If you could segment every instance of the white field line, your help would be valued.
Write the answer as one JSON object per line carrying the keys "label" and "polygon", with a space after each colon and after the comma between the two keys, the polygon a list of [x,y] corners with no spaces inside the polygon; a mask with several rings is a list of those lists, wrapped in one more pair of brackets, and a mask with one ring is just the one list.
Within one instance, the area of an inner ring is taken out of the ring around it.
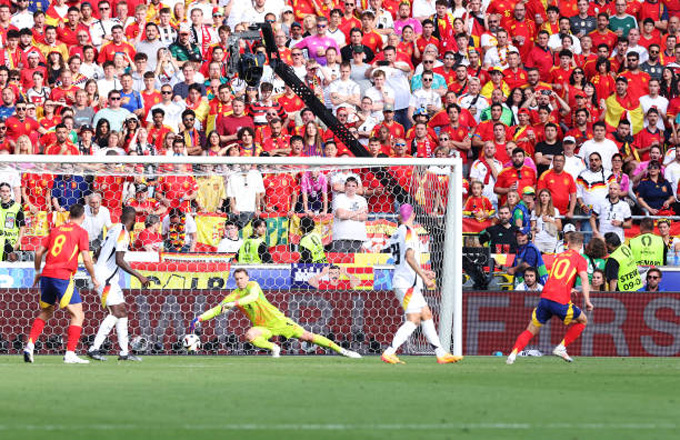
{"label": "white field line", "polygon": [[[532,430],[543,429],[562,430],[566,429],[595,431],[602,430],[637,430],[641,431],[668,430],[675,430],[679,428],[678,424],[670,423],[527,423],[444,423],[440,424],[214,424],[203,425],[197,424],[185,424],[174,426],[164,426],[168,429],[176,429],[206,431],[376,431],[425,430]],[[144,430],[151,429],[148,424],[93,424],[77,426],[77,429],[87,431]],[[5,431],[23,430],[28,431],[65,431],[74,429],[74,425],[64,425],[51,424],[47,425],[0,425],[0,432]]]}

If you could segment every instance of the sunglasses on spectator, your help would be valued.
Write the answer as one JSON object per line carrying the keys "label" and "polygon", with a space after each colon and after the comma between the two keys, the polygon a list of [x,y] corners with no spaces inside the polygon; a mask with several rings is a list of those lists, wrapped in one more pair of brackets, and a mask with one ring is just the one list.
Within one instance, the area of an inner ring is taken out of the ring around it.
{"label": "sunglasses on spectator", "polygon": [[649,280],[653,280],[660,279],[660,277],[658,276],[653,276],[651,275],[646,278]]}
{"label": "sunglasses on spectator", "polygon": [[114,101],[119,100],[121,99],[120,95],[119,97],[110,97],[110,100]]}
{"label": "sunglasses on spectator", "polygon": [[317,28],[326,28],[327,26],[328,25],[321,24],[317,24]]}
{"label": "sunglasses on spectator", "polygon": [[435,62],[431,60],[426,60],[422,62],[424,63],[422,64],[432,64]]}
{"label": "sunglasses on spectator", "polygon": [[99,8],[100,11],[104,10],[108,10],[110,9],[109,7],[101,6]]}
{"label": "sunglasses on spectator", "polygon": [[395,143],[395,146],[406,146],[406,144],[404,143]]}
{"label": "sunglasses on spectator", "polygon": [[425,82],[431,82],[434,80],[431,78],[423,78],[422,81]]}
{"label": "sunglasses on spectator", "polygon": [[172,91],[167,91],[168,90],[164,91],[161,91],[162,94],[172,94]]}
{"label": "sunglasses on spectator", "polygon": [[5,130],[8,128],[5,126],[0,126],[0,130]]}
{"label": "sunglasses on spectator", "polygon": [[23,106],[19,107],[18,105],[16,108],[17,111],[26,111],[27,107]]}

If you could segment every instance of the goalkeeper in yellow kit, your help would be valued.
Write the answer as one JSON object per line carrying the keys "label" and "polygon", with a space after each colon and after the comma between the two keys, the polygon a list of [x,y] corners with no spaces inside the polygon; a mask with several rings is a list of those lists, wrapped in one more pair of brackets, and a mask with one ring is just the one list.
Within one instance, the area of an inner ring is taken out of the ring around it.
{"label": "goalkeeper in yellow kit", "polygon": [[246,333],[246,340],[258,348],[270,350],[273,357],[280,357],[281,347],[268,340],[276,335],[297,339],[331,349],[344,356],[351,358],[362,358],[358,353],[342,348],[332,341],[322,336],[309,332],[289,318],[267,300],[259,284],[255,281],[250,281],[248,273],[245,269],[237,269],[234,273],[237,288],[223,299],[219,305],[205,312],[191,322],[190,331],[193,332],[201,322],[207,321],[235,307],[240,309],[254,325]]}

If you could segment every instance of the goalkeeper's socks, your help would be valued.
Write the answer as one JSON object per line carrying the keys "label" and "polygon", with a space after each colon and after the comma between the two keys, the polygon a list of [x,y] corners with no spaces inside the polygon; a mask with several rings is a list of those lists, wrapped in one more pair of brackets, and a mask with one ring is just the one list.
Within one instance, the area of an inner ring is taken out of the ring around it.
{"label": "goalkeeper's socks", "polygon": [[512,351],[516,353],[518,353],[524,349],[529,342],[533,337],[534,335],[530,332],[528,330],[524,330],[518,337],[513,347]]}
{"label": "goalkeeper's socks", "polygon": [[116,324],[118,320],[113,314],[109,314],[102,322],[98,331],[95,337],[93,344],[88,350],[91,351],[99,350],[104,341],[113,328]]}
{"label": "goalkeeper's socks", "polygon": [[340,354],[343,349],[334,342],[323,336],[316,334],[313,335],[312,343],[323,347],[329,348]]}
{"label": "goalkeeper's socks", "polygon": [[410,321],[406,321],[400,327],[395,334],[393,341],[391,346],[384,352],[389,355],[395,354],[400,347],[402,345],[406,342],[411,335],[417,328],[416,324]]}
{"label": "goalkeeper's socks", "polygon": [[34,344],[38,339],[43,330],[46,323],[43,319],[37,317],[34,321],[29,334],[29,339],[26,347],[32,350],[34,346]]}
{"label": "goalkeeper's socks", "polygon": [[128,356],[128,318],[124,317],[118,319],[116,323],[116,328],[120,350],[120,356]]}
{"label": "goalkeeper's socks", "polygon": [[421,328],[423,333],[430,344],[434,348],[436,357],[441,357],[447,354],[446,350],[441,347],[441,342],[437,333],[432,319],[421,321]]}
{"label": "goalkeeper's socks", "polygon": [[68,328],[67,351],[70,352],[75,352],[79,341],[82,330],[82,326],[70,325]]}
{"label": "goalkeeper's socks", "polygon": [[272,351],[275,345],[275,344],[271,342],[264,338],[264,336],[259,336],[254,339],[250,342],[256,347]]}
{"label": "goalkeeper's socks", "polygon": [[576,323],[569,327],[563,340],[560,345],[562,345],[566,348],[570,344],[579,337],[585,328],[585,324],[580,323]]}

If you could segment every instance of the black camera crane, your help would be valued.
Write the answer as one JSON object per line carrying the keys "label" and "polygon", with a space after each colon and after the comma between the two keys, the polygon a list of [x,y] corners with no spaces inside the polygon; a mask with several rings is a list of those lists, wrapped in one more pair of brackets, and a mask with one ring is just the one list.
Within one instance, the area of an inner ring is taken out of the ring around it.
{"label": "black camera crane", "polygon": [[[347,147],[355,157],[371,157],[368,152],[349,131],[346,126],[340,123],[336,118],[314,94],[312,90],[296,75],[291,66],[282,61],[275,43],[273,31],[269,23],[258,24],[269,58],[269,64],[274,71],[302,100],[306,105]],[[430,215],[400,183],[387,168],[383,168],[374,172],[375,176],[384,188],[389,189],[395,199],[400,203],[411,203],[414,207],[419,219],[430,232],[432,238],[431,245],[432,265],[433,269],[440,273],[443,253],[445,225],[443,219]],[[258,37],[248,39],[260,39],[259,32],[252,30]],[[243,70],[243,65],[239,66]]]}

